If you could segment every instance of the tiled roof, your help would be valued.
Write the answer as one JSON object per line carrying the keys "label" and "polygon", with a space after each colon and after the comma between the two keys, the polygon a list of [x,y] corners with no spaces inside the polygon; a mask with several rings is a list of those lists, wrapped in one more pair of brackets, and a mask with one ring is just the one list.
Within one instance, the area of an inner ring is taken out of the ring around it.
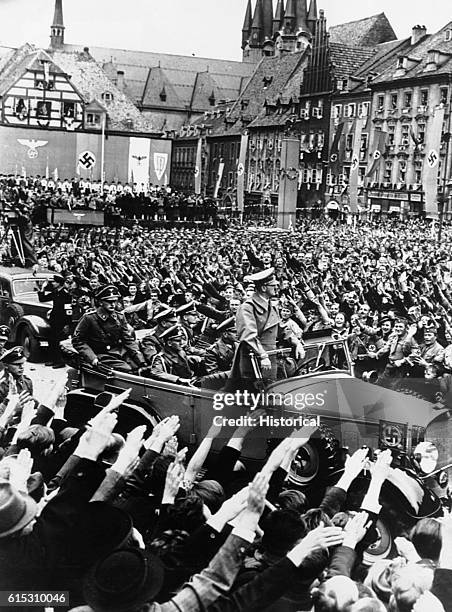
{"label": "tiled roof", "polygon": [[0,95],[4,95],[22,75],[31,64],[33,64],[37,51],[32,45],[26,44],[10,53],[6,55],[4,62],[0,69]]}
{"label": "tiled roof", "polygon": [[[408,56],[411,58],[421,60],[418,62],[414,62],[411,68],[407,69],[406,74],[397,73],[397,80],[410,79],[414,77],[420,77],[433,74],[438,75],[452,73],[452,40],[446,40],[446,32],[452,31],[452,20],[437,32],[422,39],[415,45],[406,45],[401,52],[395,55],[379,76],[374,79],[374,83],[389,81],[393,81],[396,70],[397,55],[402,56]],[[424,71],[429,59],[428,50],[435,50],[445,54],[433,71]],[[451,54],[450,58],[446,54]]]}
{"label": "tiled roof", "polygon": [[362,46],[373,47],[380,43],[397,39],[395,33],[384,12],[379,14],[359,20],[338,25],[329,28],[330,41],[334,43],[339,43],[351,46]]}
{"label": "tiled roof", "polygon": [[[144,98],[148,101],[153,100],[155,104],[163,109],[169,105],[169,101],[165,104],[153,93],[149,93],[146,83],[149,82],[149,71],[158,68],[164,71],[166,79],[171,82],[183,109],[197,96],[194,90],[198,75],[208,72],[217,85],[220,99],[236,99],[254,68],[253,64],[218,59],[194,57],[151,52],[143,52],[109,48],[91,47],[89,52],[100,64],[111,63],[119,70],[124,71],[125,89],[129,96],[136,102],[140,102]],[[65,45],[64,49],[70,51],[81,51],[81,46]],[[204,101],[203,110],[209,108],[209,103]]]}
{"label": "tiled roof", "polygon": [[340,43],[330,42],[330,56],[333,67],[333,73],[336,78],[341,78],[348,77],[355,74],[358,69],[366,62],[375,55],[375,51],[372,49],[350,46]]}
{"label": "tiled roof", "polygon": [[[97,99],[102,105],[102,94],[106,92],[113,94],[113,100],[104,104],[107,109],[109,120],[109,127],[114,130],[119,130],[141,132],[150,132],[155,131],[150,121],[145,118],[125,94],[117,88],[100,66],[88,53],[71,53],[59,51],[52,51],[51,55],[56,64],[69,75],[73,84],[82,95],[87,103]],[[131,128],[129,122],[134,126]]]}

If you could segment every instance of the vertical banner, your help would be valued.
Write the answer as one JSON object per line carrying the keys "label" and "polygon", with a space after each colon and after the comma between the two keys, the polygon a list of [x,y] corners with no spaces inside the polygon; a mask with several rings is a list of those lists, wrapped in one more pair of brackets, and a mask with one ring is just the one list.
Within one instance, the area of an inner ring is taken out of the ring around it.
{"label": "vertical banner", "polygon": [[171,160],[171,150],[172,144],[170,140],[160,139],[152,139],[150,142],[150,153],[149,176],[149,180],[153,185],[166,186],[171,180],[170,172]]}
{"label": "vertical banner", "polygon": [[385,151],[387,135],[387,132],[381,131],[376,131],[374,134],[372,149],[372,153],[369,159],[369,167],[367,172],[365,176],[370,177],[379,169],[383,155]]}
{"label": "vertical banner", "polygon": [[296,219],[296,210],[298,191],[299,161],[300,149],[300,140],[293,138],[284,138],[282,142],[281,159],[281,177],[279,185],[277,228],[288,229],[292,219]]}
{"label": "vertical banner", "polygon": [[99,180],[101,170],[100,166],[101,148],[101,134],[89,134],[76,132],[76,158],[74,161],[74,167],[78,169],[79,176],[83,179]]}
{"label": "vertical banner", "polygon": [[338,124],[334,137],[330,153],[329,162],[330,171],[331,175],[339,175],[341,172],[341,161],[339,155],[339,147],[344,127],[344,121]]}
{"label": "vertical banner", "polygon": [[425,210],[427,218],[438,218],[437,198],[438,192],[438,183],[437,185],[439,167],[441,136],[444,118],[445,110],[444,106],[435,108],[432,116],[429,120],[429,127],[427,132],[423,173],[423,187],[425,195]]}
{"label": "vertical banner", "polygon": [[202,190],[202,137],[199,137],[197,144],[196,156],[196,160],[194,174],[195,182],[194,180],[195,186],[195,194],[200,195]]}
{"label": "vertical banner", "polygon": [[241,137],[239,159],[237,169],[237,201],[238,209],[239,213],[243,213],[244,209],[245,178],[245,169],[248,145],[249,136],[246,130]]}
{"label": "vertical banner", "polygon": [[354,134],[354,142],[351,165],[350,169],[349,186],[350,209],[353,214],[358,213],[358,188],[359,166],[359,160],[362,130],[365,120],[366,119],[361,117],[356,120]]}
{"label": "vertical banner", "polygon": [[224,163],[222,158],[219,163],[215,188],[213,197],[216,198],[218,197],[218,193],[221,183],[225,164]]}
{"label": "vertical banner", "polygon": [[149,173],[150,139],[144,138],[130,137],[129,142],[128,181],[131,183],[137,183],[138,187],[142,184],[147,185],[149,181]]}

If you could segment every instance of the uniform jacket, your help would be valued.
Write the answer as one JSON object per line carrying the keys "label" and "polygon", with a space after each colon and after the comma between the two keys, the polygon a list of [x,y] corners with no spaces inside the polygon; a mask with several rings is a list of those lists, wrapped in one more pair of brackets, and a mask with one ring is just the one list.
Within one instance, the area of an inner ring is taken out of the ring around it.
{"label": "uniform jacket", "polygon": [[235,350],[235,343],[232,344],[224,342],[221,338],[206,350],[204,362],[206,374],[210,374],[227,371],[231,368]]}
{"label": "uniform jacket", "polygon": [[83,315],[74,332],[73,345],[85,361],[92,362],[96,359],[99,354],[112,353],[116,353],[120,355],[126,354],[130,357],[138,364],[144,365],[144,359],[140,352],[137,344],[130,332],[124,315],[116,313],[107,316],[102,314],[98,311]]}
{"label": "uniform jacket", "polygon": [[53,306],[49,318],[51,324],[64,326],[71,323],[72,313],[72,297],[69,292],[63,289],[59,290],[46,289],[38,292],[38,297],[40,302],[44,302],[53,301]]}
{"label": "uniform jacket", "polygon": [[193,374],[188,358],[184,351],[176,352],[165,350],[164,351],[156,355],[153,360],[151,368],[152,375],[170,382],[177,382],[181,378],[192,378]]}

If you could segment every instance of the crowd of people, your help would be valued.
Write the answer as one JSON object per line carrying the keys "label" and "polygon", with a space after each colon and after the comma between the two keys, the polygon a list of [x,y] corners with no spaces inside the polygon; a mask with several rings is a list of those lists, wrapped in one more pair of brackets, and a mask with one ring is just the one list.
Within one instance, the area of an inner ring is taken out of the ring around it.
{"label": "crowd of people", "polygon": [[120,225],[124,219],[135,219],[153,221],[180,221],[184,222],[203,221],[216,222],[217,212],[217,205],[214,199],[185,194],[168,187],[134,182],[124,183],[120,181],[104,182],[80,176],[63,180],[55,176],[18,176],[12,175],[0,175],[0,201],[14,204],[27,203],[32,206],[34,223],[46,223],[48,209],[91,210],[105,212],[109,223]]}
{"label": "crowd of people", "polygon": [[[152,428],[141,425],[123,437],[117,433],[117,408],[126,401],[129,393],[99,399],[97,415],[76,427],[67,419],[65,377],[50,390],[44,404],[35,401],[32,382],[24,375],[24,354],[20,347],[5,348],[9,330],[0,328],[0,449],[0,591],[70,591],[66,608],[79,612],[214,611],[415,612],[452,610],[452,517],[422,519],[395,542],[399,557],[365,567],[362,553],[377,537],[380,490],[392,471],[390,450],[369,458],[367,449],[360,449],[347,459],[340,479],[319,501],[289,486],[287,478],[291,463],[313,433],[313,428],[300,429],[279,443],[256,475],[241,459],[242,445],[254,426],[240,426],[215,456],[211,451],[220,429],[214,426],[190,455],[178,446],[179,417],[168,417]],[[233,224],[227,229],[167,228],[42,228],[34,235],[37,260],[33,273],[51,269],[53,280],[36,285],[39,301],[51,303],[49,365],[60,367],[66,359],[82,360],[94,368],[104,366],[183,384],[224,388],[244,341],[254,350],[266,379],[301,371],[310,332],[319,332],[348,343],[354,375],[387,384],[399,379],[436,380],[447,401],[452,371],[452,275],[451,230],[445,228],[441,245],[423,221],[343,224],[314,220],[285,233]],[[346,493],[365,471],[368,476],[353,511],[349,510]],[[273,345],[292,349],[284,364],[273,362],[267,352]]]}

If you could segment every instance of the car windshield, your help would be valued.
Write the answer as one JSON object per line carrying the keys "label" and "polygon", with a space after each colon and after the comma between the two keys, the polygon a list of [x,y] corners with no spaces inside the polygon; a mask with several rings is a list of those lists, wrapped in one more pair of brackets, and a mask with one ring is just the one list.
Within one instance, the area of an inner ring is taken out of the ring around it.
{"label": "car windshield", "polygon": [[13,295],[15,296],[28,293],[36,292],[40,290],[47,279],[39,278],[32,278],[19,279],[13,281]]}
{"label": "car windshield", "polygon": [[326,342],[313,345],[309,345],[305,346],[305,356],[301,363],[297,366],[296,373],[299,376],[313,372],[317,372],[333,370],[350,370],[350,366],[345,347],[344,341],[339,340],[336,342]]}

